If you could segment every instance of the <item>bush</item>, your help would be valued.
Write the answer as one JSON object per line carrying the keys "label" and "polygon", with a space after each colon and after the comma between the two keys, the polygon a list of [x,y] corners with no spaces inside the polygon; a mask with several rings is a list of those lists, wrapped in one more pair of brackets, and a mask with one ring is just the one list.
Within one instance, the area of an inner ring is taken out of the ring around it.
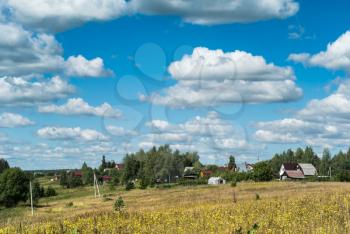
{"label": "bush", "polygon": [[231,187],[236,187],[237,186],[237,182],[236,181],[232,181],[231,183]]}
{"label": "bush", "polygon": [[114,206],[114,210],[120,212],[125,206],[124,199],[123,201],[122,197],[120,197],[115,201]]}
{"label": "bush", "polygon": [[254,181],[258,181],[256,182],[263,181],[269,181],[273,179],[273,172],[271,167],[267,162],[263,161],[263,162],[256,163],[254,167],[253,176]]}
{"label": "bush", "polygon": [[255,199],[258,200],[260,200],[260,196],[257,192],[255,195]]}
{"label": "bush", "polygon": [[52,187],[50,186],[49,185],[45,193],[45,196],[48,197],[56,196],[57,194],[56,190]]}
{"label": "bush", "polygon": [[74,203],[73,205],[73,202],[69,202],[64,206],[68,207],[66,208],[73,207]]}
{"label": "bush", "polygon": [[134,189],[135,187],[134,183],[129,181],[130,182],[127,182],[125,186],[125,190],[128,191]]}
{"label": "bush", "polygon": [[29,192],[29,181],[28,177],[21,169],[17,168],[12,168],[4,171],[0,176],[0,205],[2,205],[6,207],[12,207],[16,205],[21,201],[25,202],[27,200]]}
{"label": "bush", "polygon": [[141,179],[143,180],[140,180],[139,188],[142,189],[146,189],[148,186],[147,180],[145,179]]}

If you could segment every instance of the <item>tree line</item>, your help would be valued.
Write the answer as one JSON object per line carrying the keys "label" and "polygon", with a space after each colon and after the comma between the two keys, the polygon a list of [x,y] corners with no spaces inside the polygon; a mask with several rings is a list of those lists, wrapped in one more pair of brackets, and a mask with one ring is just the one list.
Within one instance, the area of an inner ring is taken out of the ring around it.
{"label": "tree line", "polygon": [[27,173],[23,171],[19,168],[11,168],[8,162],[4,159],[0,159],[0,206],[9,207],[15,206],[20,202],[25,202],[29,201],[30,195],[29,188],[29,184],[32,180],[32,192],[33,202],[35,206],[39,199],[43,197],[49,197],[57,195],[55,189],[49,186],[45,189],[39,182],[35,180],[33,173]]}

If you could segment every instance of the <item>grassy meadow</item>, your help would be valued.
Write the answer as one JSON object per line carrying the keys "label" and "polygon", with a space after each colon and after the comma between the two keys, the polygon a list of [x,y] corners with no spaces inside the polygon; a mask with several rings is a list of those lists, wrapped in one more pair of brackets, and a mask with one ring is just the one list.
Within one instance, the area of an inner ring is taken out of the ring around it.
{"label": "grassy meadow", "polygon": [[[255,183],[251,182],[239,183],[235,188],[229,185],[185,187],[181,186],[170,188],[152,188],[144,190],[136,189],[127,192],[122,188],[111,191],[108,186],[101,186],[101,198],[95,198],[93,187],[85,187],[74,189],[63,189],[55,182],[50,182],[47,178],[42,178],[41,183],[46,186],[51,185],[55,187],[59,195],[55,197],[41,199],[39,205],[35,210],[35,216],[31,216],[30,207],[24,205],[11,209],[0,210],[0,233],[248,233],[297,233],[348,233],[350,225],[350,184],[333,182],[324,183],[316,182],[277,182]],[[121,212],[112,211],[114,202],[120,195],[123,199],[126,206]]]}

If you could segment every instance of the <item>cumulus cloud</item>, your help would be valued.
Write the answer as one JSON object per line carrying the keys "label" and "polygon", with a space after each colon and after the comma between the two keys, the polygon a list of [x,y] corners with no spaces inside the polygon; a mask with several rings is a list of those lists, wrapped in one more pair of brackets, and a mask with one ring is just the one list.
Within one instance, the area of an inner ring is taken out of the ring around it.
{"label": "cumulus cloud", "polygon": [[58,72],[64,64],[64,60],[62,56],[62,50],[61,46],[52,35],[44,34],[34,34],[24,29],[20,26],[12,23],[0,23],[0,75],[19,75],[35,73]]}
{"label": "cumulus cloud", "polygon": [[39,106],[38,110],[42,113],[52,113],[66,115],[80,115],[97,116],[109,118],[118,118],[122,116],[122,114],[120,110],[113,108],[110,104],[106,103],[101,104],[103,105],[97,106],[95,107],[91,106],[81,98],[71,98],[65,104],[58,106],[60,105],[54,105],[54,104],[43,106]]}
{"label": "cumulus cloud", "polygon": [[38,80],[33,80],[32,78],[18,77],[0,77],[0,105],[34,105],[40,103],[44,103],[61,98],[63,98],[75,91],[75,88],[66,81],[57,76],[50,79]]}
{"label": "cumulus cloud", "polygon": [[314,99],[309,102],[306,107],[298,112],[298,114],[301,118],[314,120],[315,121],[343,121],[350,122],[350,80],[346,80],[340,84],[337,90],[332,94],[322,99]]}
{"label": "cumulus cloud", "polygon": [[9,12],[9,18],[14,21],[26,26],[26,27],[35,29],[40,31],[59,32],[75,27],[87,22],[94,21],[101,21],[113,19],[125,14],[126,12],[126,2],[123,0],[81,0],[77,1],[65,0],[35,0],[31,1],[21,0],[5,0],[4,3]]}
{"label": "cumulus cloud", "polygon": [[74,128],[54,127],[47,127],[40,129],[37,131],[37,135],[42,138],[44,138],[52,140],[68,140],[87,141],[104,141],[108,139],[105,135],[95,130],[89,129],[82,129],[78,127]]}
{"label": "cumulus cloud", "polygon": [[230,23],[244,23],[277,18],[278,19],[283,19],[291,16],[297,13],[299,9],[299,4],[292,0],[195,0],[191,1],[179,0],[168,1],[158,0],[132,0],[130,6],[134,12],[149,15],[175,15],[181,17],[186,22],[203,25],[210,25]]}
{"label": "cumulus cloud", "polygon": [[335,42],[327,44],[327,49],[316,54],[312,55],[308,53],[304,53],[294,54],[289,55],[289,60],[302,63],[309,66],[316,66],[323,67],[328,69],[337,70],[343,70],[349,73],[350,71],[350,30],[341,35]]}
{"label": "cumulus cloud", "polygon": [[350,82],[347,80],[340,84],[338,88],[335,92],[324,98],[320,99],[314,99],[308,102],[306,106],[300,110],[296,112],[293,118],[289,118],[265,122],[258,122],[255,126],[256,128],[255,137],[260,141],[268,143],[302,143],[324,147],[339,147],[348,146],[350,143],[350,101]]}
{"label": "cumulus cloud", "polygon": [[221,119],[217,112],[209,112],[205,117],[197,116],[183,123],[173,124],[163,120],[153,120],[146,125],[151,129],[151,133],[146,135],[141,141],[140,146],[168,144],[180,146],[180,145],[185,148],[191,147],[195,148],[204,154],[209,152],[242,151],[250,150],[252,145],[248,141],[247,136],[243,128],[238,125],[232,123]]}
{"label": "cumulus cloud", "polygon": [[277,66],[272,63],[267,63],[263,57],[253,55],[244,51],[224,52],[221,50],[210,50],[206,48],[199,47],[194,49],[192,55],[185,55],[180,61],[176,61],[171,64],[168,69],[172,77],[179,82],[160,93],[154,93],[149,96],[139,96],[142,101],[149,101],[155,104],[165,105],[173,107],[211,106],[234,103],[253,103],[284,102],[293,101],[299,99],[302,95],[302,91],[294,82],[295,78],[294,71],[289,67],[281,67]]}
{"label": "cumulus cloud", "polygon": [[88,60],[84,57],[81,55],[77,56],[70,56],[66,62],[65,67],[65,72],[68,76],[87,77],[104,77],[113,76],[113,71],[109,70],[104,67],[104,63],[102,59],[98,57],[94,59],[90,60]]}
{"label": "cumulus cloud", "polygon": [[11,164],[18,166],[24,169],[47,169],[70,168],[77,168],[81,167],[81,162],[84,161],[88,162],[89,166],[98,166],[100,162],[100,157],[95,156],[105,155],[112,158],[117,161],[122,159],[123,155],[119,152],[120,146],[116,145],[115,143],[102,141],[94,142],[94,145],[90,142],[72,141],[68,143],[56,142],[50,142],[50,144],[42,143],[38,143],[32,144],[24,142],[20,144],[7,141],[6,144],[0,144],[0,155],[11,160]]}
{"label": "cumulus cloud", "polygon": [[107,127],[106,125],[106,129],[111,135],[118,136],[135,136],[137,135],[137,131],[125,129],[125,128],[118,126],[108,125]]}
{"label": "cumulus cloud", "polygon": [[32,125],[35,123],[29,120],[29,119],[18,114],[5,112],[7,113],[4,113],[0,114],[0,128],[10,128],[21,127],[25,126]]}
{"label": "cumulus cloud", "polygon": [[99,57],[89,60],[80,55],[76,56],[70,56],[66,62],[62,56],[63,50],[60,44],[58,43],[53,35],[42,33],[36,34],[26,30],[14,23],[0,23],[0,76],[18,76],[32,74],[40,74],[52,72],[55,73],[62,73],[69,76],[84,77],[105,77],[113,75],[112,71],[105,68],[103,60]]}

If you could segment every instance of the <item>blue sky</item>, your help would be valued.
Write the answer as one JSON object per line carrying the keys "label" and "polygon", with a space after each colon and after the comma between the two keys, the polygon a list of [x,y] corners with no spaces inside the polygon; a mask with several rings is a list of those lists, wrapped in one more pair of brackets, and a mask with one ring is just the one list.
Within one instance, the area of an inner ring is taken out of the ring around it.
{"label": "blue sky", "polygon": [[232,153],[240,163],[270,158],[276,153],[291,148],[311,146],[320,154],[325,146],[335,152],[349,147],[350,139],[346,131],[350,126],[350,83],[348,79],[350,60],[349,4],[344,1],[248,0],[209,1],[205,4],[197,0],[190,1],[176,0],[171,2],[136,0],[129,1],[113,0],[79,1],[78,5],[70,1],[30,1],[14,0],[0,2],[0,157],[6,158],[11,165],[29,169],[46,169],[79,167],[85,161],[96,167],[102,155],[120,162],[125,153],[166,143],[183,151],[198,151],[202,162],[224,164]]}

